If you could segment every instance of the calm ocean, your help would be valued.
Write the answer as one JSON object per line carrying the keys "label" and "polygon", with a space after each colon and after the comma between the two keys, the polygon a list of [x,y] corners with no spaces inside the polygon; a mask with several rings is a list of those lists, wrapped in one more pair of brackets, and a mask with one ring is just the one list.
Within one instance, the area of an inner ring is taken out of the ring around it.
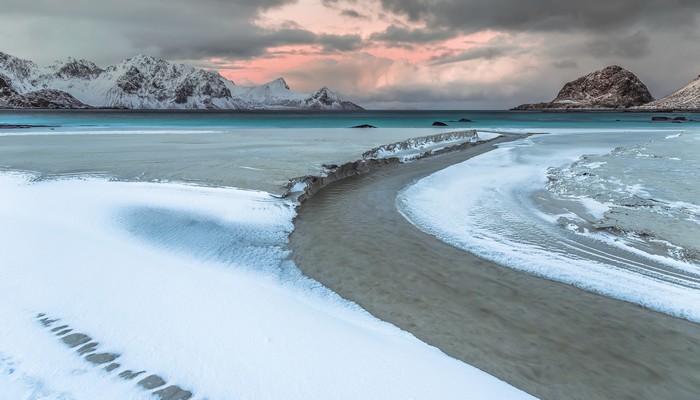
{"label": "calm ocean", "polygon": [[[420,128],[431,127],[432,123],[438,121],[446,123],[451,127],[468,128],[598,128],[602,127],[618,129],[633,128],[656,128],[670,123],[651,123],[651,116],[685,117],[689,120],[700,120],[700,113],[670,113],[584,112],[580,113],[487,111],[381,111],[343,112],[233,111],[142,111],[96,110],[92,111],[48,110],[36,111],[0,110],[0,124],[28,124],[55,125],[61,128],[81,129],[94,128],[168,128],[173,129],[202,128],[340,128],[368,124],[383,128]],[[474,122],[453,122],[464,118]]]}

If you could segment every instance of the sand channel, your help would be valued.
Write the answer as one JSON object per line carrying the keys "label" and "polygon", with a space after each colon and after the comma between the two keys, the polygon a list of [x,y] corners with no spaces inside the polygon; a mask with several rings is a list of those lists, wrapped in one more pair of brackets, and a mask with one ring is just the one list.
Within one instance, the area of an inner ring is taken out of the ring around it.
{"label": "sand channel", "polygon": [[294,261],[305,274],[319,281],[342,296],[359,304],[378,318],[389,321],[448,354],[477,367],[543,399],[697,399],[700,392],[700,325],[606,297],[502,267],[445,244],[415,228],[395,210],[396,194],[412,182],[448,166],[492,149],[491,143],[470,147],[465,150],[401,165],[390,165],[365,175],[352,177],[330,184],[301,205],[290,244]]}

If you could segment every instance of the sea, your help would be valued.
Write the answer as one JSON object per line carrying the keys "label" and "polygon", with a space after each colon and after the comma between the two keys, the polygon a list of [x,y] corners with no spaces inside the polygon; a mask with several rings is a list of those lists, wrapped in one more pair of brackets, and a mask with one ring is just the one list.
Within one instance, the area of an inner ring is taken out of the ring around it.
{"label": "sea", "polygon": [[[204,396],[227,397],[232,391],[223,381],[236,381],[243,396],[279,398],[282,393],[310,394],[296,388],[302,372],[288,366],[302,363],[319,375],[318,392],[332,398],[341,375],[346,395],[362,397],[393,380],[391,397],[406,397],[426,388],[445,388],[444,398],[459,398],[458,382],[483,382],[484,398],[510,388],[475,374],[465,381],[461,367],[440,360],[440,373],[423,371],[421,365],[437,365],[421,342],[377,321],[295,271],[286,246],[298,203],[286,195],[294,178],[323,175],[328,168],[360,159],[371,148],[444,133],[473,130],[487,137],[499,132],[517,137],[494,150],[438,172],[406,187],[395,202],[400,212],[418,228],[454,246],[499,264],[700,323],[700,138],[700,113],[454,111],[385,111],[329,112],[248,111],[0,110],[0,125],[31,125],[27,128],[0,128],[0,292],[14,301],[0,303],[0,386],[53,398],[92,398],[102,388],[78,366],[60,373],[43,367],[68,362],[26,319],[32,313],[53,315],[90,332],[100,342],[120,352],[126,367],[158,372]],[[374,358],[374,365],[411,365],[410,374],[399,378],[357,360]],[[237,353],[247,360],[239,369],[228,365]],[[365,371],[375,379],[369,385],[352,371]],[[115,399],[132,390],[111,385]],[[318,354],[330,354],[337,363],[329,367]],[[50,349],[33,354],[29,341]],[[223,380],[214,378],[219,370],[234,371]],[[208,374],[194,373],[206,359]],[[266,375],[280,384],[271,386],[260,378]],[[167,348],[188,348],[182,355]],[[352,129],[364,123],[378,128]],[[337,342],[355,343],[339,350]],[[193,344],[191,337],[209,336]]]}

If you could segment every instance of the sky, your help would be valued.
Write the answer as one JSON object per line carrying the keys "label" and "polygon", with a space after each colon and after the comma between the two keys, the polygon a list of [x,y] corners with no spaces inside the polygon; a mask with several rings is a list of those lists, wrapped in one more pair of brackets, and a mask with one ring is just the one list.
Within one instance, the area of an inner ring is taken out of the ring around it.
{"label": "sky", "polygon": [[607,0],[603,1],[547,0],[122,0],[118,2],[98,0],[2,0],[0,19],[0,51],[43,64],[70,57],[89,59],[104,67],[141,53],[202,68],[215,69],[238,85],[260,84],[283,76],[292,90],[309,93],[325,85],[344,97],[370,109],[507,109],[522,103],[552,100],[565,82],[616,63],[636,74],[648,87],[656,99],[668,94],[700,75],[700,30],[698,23],[700,0]]}

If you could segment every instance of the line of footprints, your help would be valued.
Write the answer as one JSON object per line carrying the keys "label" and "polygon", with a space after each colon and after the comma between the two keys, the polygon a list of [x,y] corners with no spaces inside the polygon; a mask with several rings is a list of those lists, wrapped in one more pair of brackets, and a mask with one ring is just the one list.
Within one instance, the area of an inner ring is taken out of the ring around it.
{"label": "line of footprints", "polygon": [[[99,343],[94,341],[87,335],[80,333],[76,333],[67,325],[56,324],[60,319],[53,319],[40,312],[37,316],[37,320],[57,336],[69,347],[73,349],[87,361],[97,366],[104,366],[104,370],[110,373],[120,368],[121,364],[115,361],[119,358],[119,354],[103,352],[97,352]],[[176,385],[166,385],[166,381],[161,377],[154,374],[150,374],[137,381],[137,385],[147,391],[151,391],[154,396],[161,400],[189,400],[193,396],[192,392],[183,389]],[[117,375],[124,380],[132,380],[146,375],[146,371],[138,371],[127,369],[126,368]]]}

